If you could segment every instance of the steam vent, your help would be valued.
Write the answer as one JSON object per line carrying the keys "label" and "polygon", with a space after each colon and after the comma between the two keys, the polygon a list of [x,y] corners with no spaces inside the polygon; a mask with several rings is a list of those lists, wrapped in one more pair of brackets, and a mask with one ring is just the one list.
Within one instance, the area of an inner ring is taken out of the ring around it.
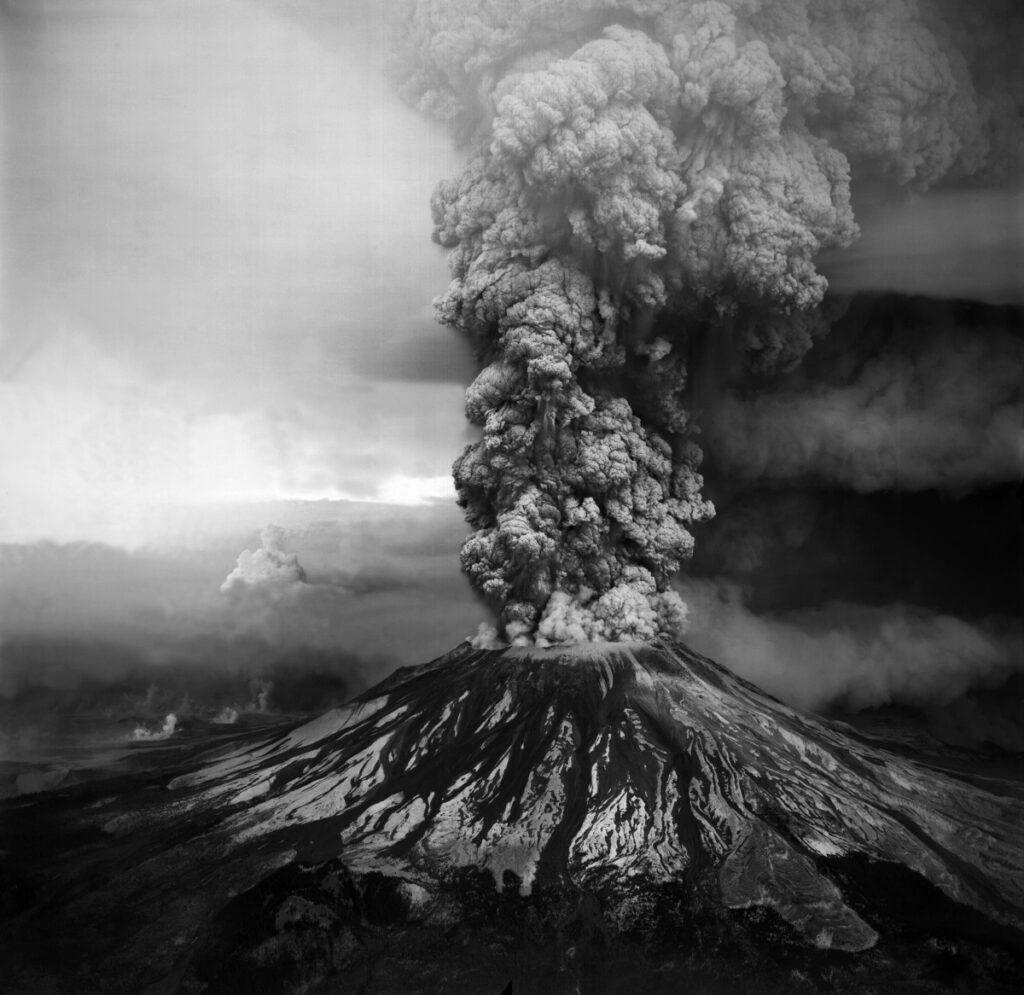
{"label": "steam vent", "polygon": [[[1010,783],[944,772],[897,754],[845,726],[796,712],[679,643],[666,641],[478,650],[467,643],[427,665],[404,669],[352,703],[295,728],[241,736],[123,802],[109,787],[95,803],[76,808],[72,869],[49,868],[52,908],[18,924],[13,934],[22,953],[40,942],[79,946],[79,985],[93,979],[96,991],[135,991],[171,973],[181,985],[160,991],[611,991],[650,954],[630,946],[636,936],[659,939],[665,984],[723,975],[725,988],[756,970],[761,991],[825,990],[786,986],[826,969],[831,991],[865,991],[900,982],[919,967],[915,950],[941,951],[943,924],[956,923],[959,955],[993,982],[1011,976],[1024,920],[1024,803]],[[134,961],[125,950],[153,950]]]}

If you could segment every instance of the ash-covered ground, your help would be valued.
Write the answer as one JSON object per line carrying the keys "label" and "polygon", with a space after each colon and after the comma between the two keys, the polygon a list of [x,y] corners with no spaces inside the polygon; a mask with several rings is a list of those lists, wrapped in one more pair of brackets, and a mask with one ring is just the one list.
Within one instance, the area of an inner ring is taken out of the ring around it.
{"label": "ash-covered ground", "polygon": [[1024,976],[1023,784],[966,757],[924,753],[795,711],[677,643],[479,651],[467,644],[429,664],[401,670],[379,687],[312,720],[200,732],[128,751],[78,783],[3,803],[5,959],[10,991],[567,992],[669,991],[683,984],[700,991],[819,992],[1014,990]]}

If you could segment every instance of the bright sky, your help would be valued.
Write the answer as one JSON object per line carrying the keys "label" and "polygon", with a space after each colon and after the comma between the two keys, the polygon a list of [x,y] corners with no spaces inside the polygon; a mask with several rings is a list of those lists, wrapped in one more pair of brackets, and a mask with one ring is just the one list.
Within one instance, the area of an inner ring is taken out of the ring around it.
{"label": "bright sky", "polygon": [[461,399],[473,366],[457,337],[433,324],[429,303],[448,280],[443,254],[430,241],[429,196],[437,179],[457,169],[456,155],[442,133],[400,104],[384,78],[384,11],[373,0],[327,5],[248,0],[19,0],[4,9],[4,212],[0,250],[0,543],[98,541],[125,548],[174,542],[168,506],[347,497],[406,504],[450,495],[449,466],[467,439]]}

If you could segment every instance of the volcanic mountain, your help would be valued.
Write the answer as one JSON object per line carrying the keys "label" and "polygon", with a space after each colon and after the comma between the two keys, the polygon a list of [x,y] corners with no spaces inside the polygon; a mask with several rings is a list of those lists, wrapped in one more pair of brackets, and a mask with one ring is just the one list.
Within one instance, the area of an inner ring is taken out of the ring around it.
{"label": "volcanic mountain", "polygon": [[[659,968],[736,979],[755,970],[763,990],[817,990],[808,963],[829,966],[831,990],[869,990],[905,978],[908,936],[945,955],[952,935],[982,951],[991,991],[1020,981],[1020,939],[1024,926],[1024,798],[1017,784],[939,770],[829,721],[795,711],[677,642],[665,641],[489,650],[464,645],[427,665],[403,669],[356,700],[295,728],[236,740],[127,804],[123,794],[76,807],[77,859],[62,868],[52,861],[44,876],[62,892],[20,912],[16,929],[38,945],[42,923],[93,923],[88,946],[98,990],[139,990],[163,978],[159,991],[249,990],[275,977],[268,991],[558,991],[559,970],[576,978],[565,991],[616,991],[571,961],[588,943],[609,950],[657,933],[676,954]],[[523,966],[526,923],[536,945],[561,943],[561,954],[543,982]],[[422,968],[430,943],[450,946],[461,929],[471,965],[448,961],[443,978]],[[378,965],[419,959],[418,973]]]}

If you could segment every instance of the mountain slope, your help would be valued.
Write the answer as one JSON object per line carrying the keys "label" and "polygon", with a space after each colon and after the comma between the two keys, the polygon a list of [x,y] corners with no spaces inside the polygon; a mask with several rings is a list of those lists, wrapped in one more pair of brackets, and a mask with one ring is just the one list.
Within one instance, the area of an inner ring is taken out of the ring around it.
{"label": "mountain slope", "polygon": [[800,714],[679,644],[653,644],[594,644],[545,650],[474,650],[467,644],[430,665],[402,671],[363,698],[256,748],[239,749],[171,783],[177,791],[192,789],[188,805],[240,806],[222,828],[235,844],[266,837],[294,850],[296,859],[311,861],[340,855],[351,870],[396,875],[428,887],[459,867],[486,868],[500,888],[509,871],[525,894],[538,882],[562,882],[597,896],[610,923],[624,929],[642,909],[650,886],[681,879],[717,881],[717,901],[727,908],[770,906],[810,944],[851,951],[869,948],[878,937],[818,866],[819,858],[857,855],[910,868],[951,898],[1011,927],[1024,928],[1024,805],[1020,798],[966,783],[885,751],[843,727]]}
{"label": "mountain slope", "polygon": [[1024,794],[1019,783],[944,772],[843,727],[797,712],[678,643],[593,644],[547,649],[477,650],[466,644],[425,666],[404,669],[351,703],[298,726],[233,734],[216,749],[168,744],[146,767],[32,798],[0,802],[0,955],[10,992],[200,992],[409,993],[693,991],[940,993],[970,977],[975,990],[1016,992],[1024,978]]}

